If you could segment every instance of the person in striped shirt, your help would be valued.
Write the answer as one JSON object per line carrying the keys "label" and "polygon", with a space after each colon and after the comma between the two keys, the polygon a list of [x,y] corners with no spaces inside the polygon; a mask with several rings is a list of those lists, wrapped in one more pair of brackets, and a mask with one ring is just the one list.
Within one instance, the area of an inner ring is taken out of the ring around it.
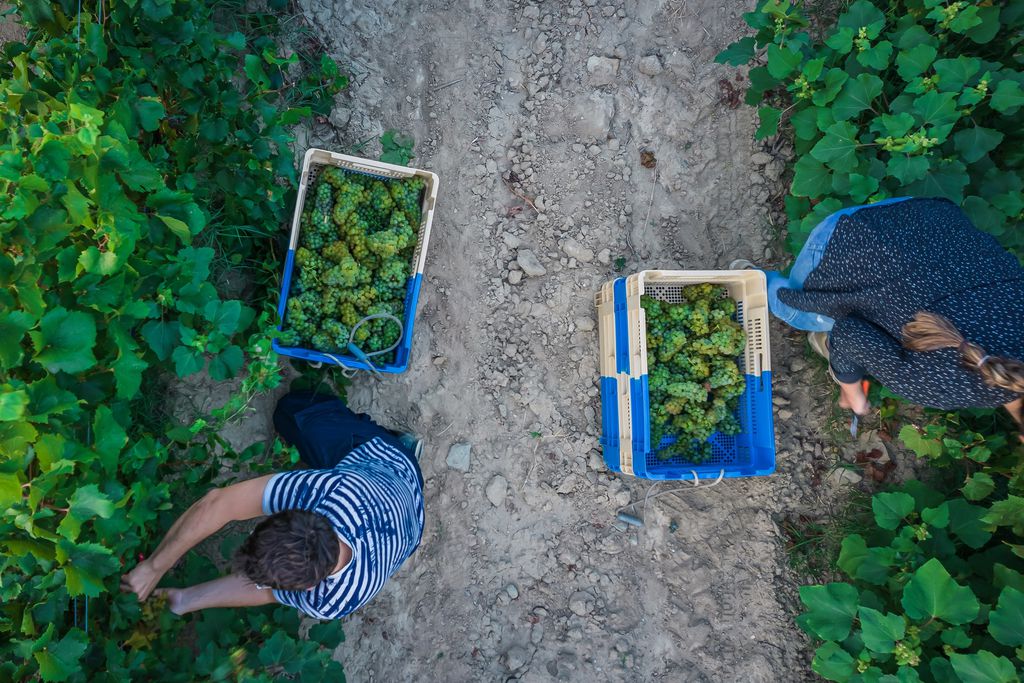
{"label": "person in striped shirt", "polygon": [[[343,617],[369,602],[419,545],[424,524],[423,481],[418,462],[420,442],[410,435],[394,433],[374,423],[368,416],[353,413],[337,398],[308,392],[286,394],[275,409],[274,424],[282,438],[296,446],[307,469],[264,476],[209,491],[177,520],[154,553],[122,578],[122,590],[136,593],[141,601],[153,594],[167,594],[170,609],[180,615],[207,608],[255,606],[277,602],[290,605],[318,620]],[[236,553],[233,573],[199,585],[180,588],[156,588],[163,576],[184,553],[231,521],[246,520],[266,515]]]}

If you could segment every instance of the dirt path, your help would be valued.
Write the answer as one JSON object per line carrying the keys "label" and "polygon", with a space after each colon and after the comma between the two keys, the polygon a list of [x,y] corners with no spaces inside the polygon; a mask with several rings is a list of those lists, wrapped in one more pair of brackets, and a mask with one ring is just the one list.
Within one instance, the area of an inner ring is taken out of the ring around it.
{"label": "dirt path", "polygon": [[[305,17],[355,77],[343,108],[299,142],[344,150],[387,127],[415,134],[419,165],[437,172],[442,180],[410,372],[381,382],[361,378],[350,391],[350,402],[394,426],[407,426],[426,436],[427,527],[421,549],[370,606],[345,621],[348,640],[338,651],[352,681],[649,680],[684,681],[790,681],[804,678],[806,641],[791,623],[792,588],[775,517],[820,505],[812,461],[820,453],[827,389],[810,390],[816,370],[795,343],[773,328],[780,473],[770,478],[728,481],[717,488],[664,497],[649,505],[647,528],[621,530],[613,524],[615,509],[646,494],[647,482],[615,476],[600,461],[594,293],[622,257],[624,273],[646,268],[723,268],[736,256],[764,261],[771,230],[768,207],[783,164],[753,143],[754,112],[722,103],[720,79],[734,77],[734,70],[713,64],[714,54],[743,32],[739,15],[754,3],[699,0],[550,0],[545,2],[300,0]],[[455,443],[472,445],[467,473],[445,463]],[[641,150],[655,153],[656,169],[641,166]]]}

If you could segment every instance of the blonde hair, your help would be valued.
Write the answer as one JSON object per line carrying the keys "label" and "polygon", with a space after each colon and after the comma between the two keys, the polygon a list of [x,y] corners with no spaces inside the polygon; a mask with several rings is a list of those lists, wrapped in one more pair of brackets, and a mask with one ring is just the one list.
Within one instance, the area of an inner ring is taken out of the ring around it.
{"label": "blonde hair", "polygon": [[946,348],[956,348],[965,367],[979,373],[987,385],[1017,393],[1024,393],[1024,365],[1021,361],[988,354],[982,347],[966,339],[953,323],[941,315],[923,311],[917,313],[913,319],[902,327],[903,347],[915,351],[931,351]]}

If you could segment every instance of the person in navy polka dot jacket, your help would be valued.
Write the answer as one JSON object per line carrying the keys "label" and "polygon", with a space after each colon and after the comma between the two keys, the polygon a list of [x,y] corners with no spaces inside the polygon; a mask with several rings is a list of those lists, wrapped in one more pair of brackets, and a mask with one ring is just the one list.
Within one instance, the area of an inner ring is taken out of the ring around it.
{"label": "person in navy polka dot jacket", "polygon": [[978,230],[955,204],[945,199],[900,198],[837,212],[821,223],[812,234],[787,277],[769,271],[769,304],[773,313],[794,327],[808,331],[810,344],[829,360],[831,373],[841,388],[840,405],[861,415],[870,408],[860,382],[869,375],[901,397],[925,406],[942,409],[1004,406],[1021,425],[1024,383],[1024,268],[993,237]]}

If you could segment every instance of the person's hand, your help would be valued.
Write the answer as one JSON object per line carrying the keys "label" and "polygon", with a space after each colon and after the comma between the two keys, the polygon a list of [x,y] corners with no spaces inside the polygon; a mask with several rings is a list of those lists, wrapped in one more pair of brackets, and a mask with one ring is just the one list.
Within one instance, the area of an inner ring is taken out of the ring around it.
{"label": "person's hand", "polygon": [[840,383],[840,395],[838,403],[841,408],[851,410],[859,416],[865,416],[870,412],[871,408],[868,398],[863,388],[862,383],[858,381],[853,383]]}
{"label": "person's hand", "polygon": [[149,558],[142,561],[132,570],[121,577],[121,590],[125,592],[135,592],[140,602],[147,600],[164,574],[154,567]]}
{"label": "person's hand", "polygon": [[179,616],[183,615],[189,611],[187,603],[187,589],[183,588],[164,588],[154,590],[154,595],[163,595],[167,597],[167,606],[173,613]]}

